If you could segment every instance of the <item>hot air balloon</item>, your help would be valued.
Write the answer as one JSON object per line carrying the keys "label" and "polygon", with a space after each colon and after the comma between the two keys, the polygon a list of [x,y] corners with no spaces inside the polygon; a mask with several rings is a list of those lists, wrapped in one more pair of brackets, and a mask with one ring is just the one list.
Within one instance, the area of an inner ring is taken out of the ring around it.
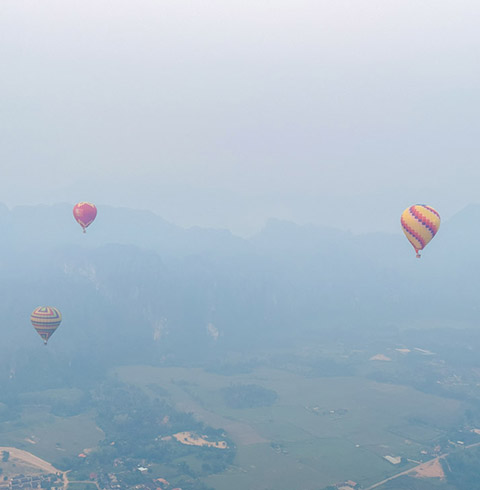
{"label": "hot air balloon", "polygon": [[44,341],[45,346],[48,341],[62,321],[62,317],[60,312],[57,308],[48,306],[40,306],[33,311],[30,318],[35,329]]}
{"label": "hot air balloon", "polygon": [[440,214],[433,208],[423,204],[419,204],[408,207],[401,215],[401,223],[403,231],[415,250],[417,258],[421,258],[419,251],[424,249],[424,248],[436,234],[440,226]]}
{"label": "hot air balloon", "polygon": [[76,204],[73,209],[73,213],[74,217],[78,223],[82,226],[84,234],[86,233],[86,229],[94,220],[97,214],[97,210],[94,204],[87,202],[81,202]]}

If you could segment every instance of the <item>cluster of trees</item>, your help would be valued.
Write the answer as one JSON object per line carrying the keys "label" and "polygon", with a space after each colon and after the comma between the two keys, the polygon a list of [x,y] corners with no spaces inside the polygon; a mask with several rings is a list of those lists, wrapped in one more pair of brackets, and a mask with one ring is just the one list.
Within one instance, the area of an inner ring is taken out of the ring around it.
{"label": "cluster of trees", "polygon": [[[187,482],[195,481],[198,489],[201,484],[197,478],[211,474],[224,471],[233,461],[235,450],[230,442],[228,449],[221,449],[183,445],[170,437],[174,433],[188,431],[207,435],[212,439],[216,438],[225,440],[226,436],[223,431],[210,428],[195,419],[191,414],[178,411],[162,398],[152,398],[136,387],[110,380],[102,383],[92,392],[91,403],[97,414],[97,423],[105,434],[105,439],[96,450],[90,453],[86,459],[73,458],[64,462],[78,479],[87,478],[92,471],[111,471],[118,475],[119,480],[128,487],[134,484],[145,483],[154,477],[149,473],[142,474],[136,469],[141,465],[161,464],[170,466],[176,479],[186,478]],[[188,488],[185,482],[180,486],[176,481],[176,486]]]}
{"label": "cluster of trees", "polygon": [[480,480],[480,447],[479,447],[457,452],[450,455],[441,463],[444,470],[448,483],[455,487],[458,490],[471,490],[478,487]]}
{"label": "cluster of trees", "polygon": [[241,385],[243,384],[236,384],[222,389],[221,392],[225,402],[228,407],[237,409],[269,406],[274,404],[278,397],[277,393],[275,391],[253,384]]}
{"label": "cluster of trees", "polygon": [[[96,413],[96,421],[105,434],[105,439],[96,450],[83,459],[76,456],[68,457],[57,463],[61,470],[72,470],[72,477],[78,480],[88,480],[92,471],[99,474],[110,471],[120,474],[126,486],[152,480],[153,475],[140,473],[137,468],[147,462],[172,468],[173,479],[179,488],[203,488],[199,477],[224,471],[233,461],[235,450],[232,443],[228,440],[228,449],[188,446],[168,437],[178,432],[189,431],[207,435],[212,440],[227,440],[226,433],[206,426],[187,413],[180,412],[167,402],[168,392],[160,385],[150,386],[153,397],[148,396],[145,392],[135,387],[123,384],[107,377],[102,366],[84,364],[86,371],[82,372],[79,358],[68,359],[61,353],[45,356],[43,352],[18,362],[14,377],[0,377],[0,387],[2,394],[0,405],[0,423],[6,421],[13,422],[19,427],[23,422],[21,415],[25,407],[38,405],[49,406],[52,414],[62,417],[68,417],[89,411]],[[5,460],[9,454],[5,452],[0,456]]]}

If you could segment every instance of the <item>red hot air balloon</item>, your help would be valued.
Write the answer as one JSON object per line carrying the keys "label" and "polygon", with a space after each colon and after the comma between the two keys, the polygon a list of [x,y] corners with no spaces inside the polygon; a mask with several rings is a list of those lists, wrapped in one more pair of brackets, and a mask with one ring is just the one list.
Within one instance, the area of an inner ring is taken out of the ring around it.
{"label": "red hot air balloon", "polygon": [[82,226],[84,234],[86,232],[86,228],[93,222],[97,214],[97,210],[94,204],[87,202],[81,202],[76,204],[73,209],[73,213],[74,217],[78,223]]}

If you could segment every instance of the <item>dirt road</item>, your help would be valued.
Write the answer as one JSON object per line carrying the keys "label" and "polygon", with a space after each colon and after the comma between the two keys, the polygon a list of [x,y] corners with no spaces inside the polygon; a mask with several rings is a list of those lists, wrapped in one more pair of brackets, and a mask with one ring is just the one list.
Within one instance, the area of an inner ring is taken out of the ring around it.
{"label": "dirt road", "polygon": [[[371,490],[376,488],[390,481],[403,476],[407,475],[411,473],[415,473],[417,472],[421,474],[424,469],[434,464],[439,462],[451,453],[445,453],[433,459],[409,469],[394,475],[379,482],[365,489],[366,490]],[[466,448],[463,449],[467,450],[471,448],[480,446],[480,443],[475,443],[464,447]]]}
{"label": "dirt road", "polygon": [[416,466],[412,468],[399,473],[394,475],[379,482],[365,489],[366,490],[371,490],[380,486],[390,481],[409,474],[414,472],[421,471],[424,467],[432,464],[439,461],[448,455],[448,453],[438,456],[438,457]]}

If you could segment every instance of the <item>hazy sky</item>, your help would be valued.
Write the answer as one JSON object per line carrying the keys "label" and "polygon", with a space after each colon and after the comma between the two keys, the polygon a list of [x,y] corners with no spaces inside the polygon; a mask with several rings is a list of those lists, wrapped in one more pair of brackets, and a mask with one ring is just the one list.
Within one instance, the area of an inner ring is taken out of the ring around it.
{"label": "hazy sky", "polygon": [[227,227],[238,233],[253,233],[269,216],[330,225],[353,230],[397,230],[400,213],[407,205],[423,201],[435,207],[447,218],[469,203],[479,201],[480,155],[480,2],[476,0],[268,0],[0,0],[0,200],[10,205],[91,200],[98,203],[149,209],[178,224]]}

